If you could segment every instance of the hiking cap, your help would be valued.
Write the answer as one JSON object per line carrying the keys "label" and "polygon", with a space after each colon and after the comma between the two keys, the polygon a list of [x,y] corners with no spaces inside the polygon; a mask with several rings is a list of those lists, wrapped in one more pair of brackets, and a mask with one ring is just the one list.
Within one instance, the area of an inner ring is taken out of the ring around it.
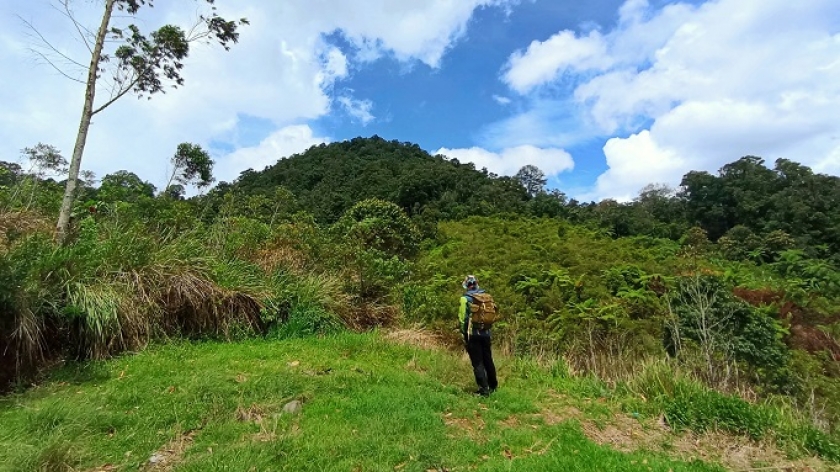
{"label": "hiking cap", "polygon": [[462,283],[462,287],[465,289],[469,288],[471,286],[478,286],[477,278],[473,275],[468,275],[464,280]]}

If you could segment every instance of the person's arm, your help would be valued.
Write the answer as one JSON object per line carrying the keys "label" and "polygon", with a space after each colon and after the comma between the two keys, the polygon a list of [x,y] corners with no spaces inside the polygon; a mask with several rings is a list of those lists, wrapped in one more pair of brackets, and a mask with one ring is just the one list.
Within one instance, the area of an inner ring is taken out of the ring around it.
{"label": "person's arm", "polygon": [[459,314],[458,313],[459,319],[460,331],[464,337],[465,343],[468,339],[468,329],[469,319],[468,312],[469,314],[468,300],[466,296],[462,296],[460,299]]}

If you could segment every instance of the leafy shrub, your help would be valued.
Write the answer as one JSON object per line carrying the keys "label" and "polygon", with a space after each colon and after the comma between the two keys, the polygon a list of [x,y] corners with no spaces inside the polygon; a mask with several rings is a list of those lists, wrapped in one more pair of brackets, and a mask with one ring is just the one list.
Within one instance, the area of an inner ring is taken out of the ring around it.
{"label": "leafy shrub", "polygon": [[343,298],[339,291],[337,282],[325,276],[320,277],[311,275],[299,276],[289,272],[280,270],[271,279],[272,292],[267,305],[263,312],[263,320],[268,325],[269,335],[284,338],[304,337],[310,335],[333,333],[343,328],[343,323],[336,312],[340,313]]}
{"label": "leafy shrub", "polygon": [[274,338],[285,339],[298,338],[316,335],[332,334],[341,330],[343,326],[336,316],[329,313],[318,307],[300,305],[291,309],[284,322],[278,325],[270,334]]}
{"label": "leafy shrub", "polygon": [[817,429],[813,425],[799,423],[788,428],[783,428],[777,435],[781,441],[797,449],[803,449],[809,453],[818,455],[825,458],[836,462],[840,462],[840,443],[837,438],[829,435],[824,432]]}

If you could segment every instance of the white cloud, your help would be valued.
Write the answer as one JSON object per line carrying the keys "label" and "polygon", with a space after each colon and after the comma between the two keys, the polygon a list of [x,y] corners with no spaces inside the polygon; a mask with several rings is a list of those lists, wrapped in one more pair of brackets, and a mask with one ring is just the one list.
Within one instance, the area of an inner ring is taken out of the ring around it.
{"label": "white cloud", "polygon": [[328,138],[315,136],[311,128],[306,125],[296,125],[283,128],[273,133],[261,142],[258,146],[245,148],[241,148],[226,156],[221,157],[216,164],[216,176],[219,181],[233,181],[244,169],[262,170],[266,167],[274,164],[279,160],[304,151],[315,145],[329,142]]}
{"label": "white cloud", "polygon": [[680,173],[684,162],[672,149],[662,148],[652,139],[650,131],[645,130],[626,139],[613,138],[609,140],[604,147],[604,152],[606,156],[609,170],[597,178],[595,190],[577,197],[584,201],[598,200],[608,197],[623,201],[628,201],[638,194],[642,187],[637,184],[643,182],[648,183],[673,182],[675,175]]}
{"label": "white cloud", "polygon": [[[247,17],[252,24],[242,29],[239,43],[228,52],[206,45],[195,45],[183,71],[186,86],[146,101],[126,97],[96,117],[91,128],[82,167],[103,174],[126,168],[160,185],[165,181],[167,162],[178,143],[188,141],[204,145],[235,134],[238,116],[246,115],[270,121],[279,130],[325,116],[334,110],[334,85],[356,67],[363,67],[362,59],[389,55],[404,62],[420,61],[436,68],[447,49],[466,32],[468,22],[477,7],[503,5],[516,0],[370,0],[363,2],[337,2],[333,0],[291,0],[280,2],[258,2],[254,0],[228,0],[218,3],[219,14],[231,18]],[[56,145],[68,155],[73,146],[84,93],[82,85],[65,80],[47,66],[36,64],[26,49],[31,43],[15,14],[31,20],[63,50],[84,59],[84,45],[74,37],[71,25],[45,1],[14,0],[0,3],[0,95],[0,159],[15,159],[19,149],[41,141]],[[137,23],[146,29],[168,22],[185,25],[196,16],[195,2],[164,2],[154,8],[143,8]],[[100,2],[74,2],[80,18],[87,25],[99,24]],[[326,35],[339,32],[362,53],[346,55],[326,41]],[[357,119],[366,121],[373,105],[364,97],[346,97]],[[243,169],[229,169],[230,174]]]}
{"label": "white cloud", "polygon": [[[805,0],[794,3],[784,0],[711,0],[701,5],[673,4],[656,11],[646,0],[628,0],[620,11],[620,19],[614,30],[602,33],[603,54],[597,65],[610,64],[603,71],[594,66],[592,57],[579,51],[593,51],[593,36],[561,32],[549,41],[513,55],[505,78],[514,91],[527,94],[557,80],[559,73],[571,74],[579,83],[572,94],[577,106],[587,114],[589,123],[610,139],[603,149],[609,169],[600,177],[590,196],[594,198],[631,196],[648,183],[664,181],[674,186],[685,172],[693,169],[715,171],[726,163],[748,154],[761,156],[771,163],[779,156],[798,161],[824,172],[840,171],[840,142],[840,124],[835,115],[840,102],[840,16],[835,0]],[[542,64],[542,68],[524,69],[531,63]]]}
{"label": "white cloud", "polygon": [[595,199],[609,196],[627,200],[635,195],[647,183],[666,182],[676,186],[688,170],[701,169],[714,172],[724,164],[746,155],[764,156],[771,166],[774,159],[794,154],[804,156],[821,149],[823,159],[812,160],[810,164],[818,171],[833,172],[840,170],[840,159],[833,160],[829,157],[840,150],[837,143],[821,143],[830,109],[819,110],[810,105],[813,114],[795,113],[758,103],[725,101],[716,102],[686,102],[658,119],[651,128],[626,138],[613,138],[603,147],[609,170],[599,177],[594,192],[586,196]]}
{"label": "white cloud", "polygon": [[496,95],[494,94],[492,97],[498,104],[503,105],[509,105],[513,101],[509,98],[504,96]]}
{"label": "white cloud", "polygon": [[597,31],[593,31],[587,36],[578,38],[572,31],[563,31],[542,42],[536,41],[532,42],[525,52],[516,51],[510,58],[503,77],[504,81],[514,90],[520,93],[527,93],[539,85],[552,81],[567,71],[580,72],[591,70],[604,70],[611,65],[612,60],[606,53],[606,44],[602,36]]}
{"label": "white cloud", "polygon": [[486,168],[491,172],[501,175],[513,175],[525,165],[534,165],[539,168],[548,176],[553,176],[574,169],[574,163],[572,158],[565,150],[553,148],[544,149],[528,145],[524,145],[505,149],[497,153],[476,147],[465,149],[453,149],[441,148],[435,153],[458,159],[461,162],[473,162],[478,169]]}
{"label": "white cloud", "polygon": [[403,61],[417,59],[432,67],[437,67],[446,50],[466,33],[468,22],[476,8],[491,6],[503,7],[518,3],[518,0],[372,0],[365,2],[348,2],[328,0],[299,0],[295,3],[333,23],[339,24],[344,36],[362,51],[362,56],[370,60],[385,54],[392,54],[398,59]]}
{"label": "white cloud", "polygon": [[343,107],[349,115],[358,120],[365,126],[375,119],[375,117],[371,112],[373,106],[373,102],[369,100],[356,100],[345,96],[341,96],[337,100]]}

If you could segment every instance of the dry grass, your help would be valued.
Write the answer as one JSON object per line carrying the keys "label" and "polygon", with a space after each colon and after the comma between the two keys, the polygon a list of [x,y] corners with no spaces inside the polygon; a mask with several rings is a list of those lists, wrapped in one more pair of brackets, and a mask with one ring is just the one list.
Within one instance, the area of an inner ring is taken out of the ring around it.
{"label": "dry grass", "polygon": [[296,274],[303,274],[308,264],[308,259],[305,253],[295,248],[288,245],[278,247],[260,250],[250,259],[255,263],[266,273],[273,273],[281,268],[289,270]]}
{"label": "dry grass", "polygon": [[226,290],[200,274],[187,271],[156,275],[147,279],[152,285],[148,292],[161,314],[160,322],[166,332],[182,332],[188,334],[206,333],[220,335],[227,335],[231,327],[236,324],[243,325],[256,331],[263,331],[260,316],[262,305],[257,297],[242,292]]}
{"label": "dry grass", "polygon": [[448,349],[451,347],[447,339],[439,334],[425,330],[418,326],[410,328],[396,328],[388,330],[384,334],[385,338],[398,343],[430,350]]}
{"label": "dry grass", "polygon": [[393,326],[398,318],[399,312],[398,308],[388,305],[383,305],[367,302],[358,302],[358,304],[348,305],[351,309],[339,314],[346,326],[357,331],[364,331],[378,327],[386,327]]}
{"label": "dry grass", "polygon": [[676,433],[669,428],[664,418],[652,419],[642,419],[620,412],[615,412],[607,418],[594,421],[574,406],[570,405],[570,399],[555,393],[544,405],[543,410],[534,416],[548,426],[570,421],[577,422],[586,436],[595,443],[625,452],[648,451],[667,454],[683,461],[701,460],[705,462],[722,464],[727,470],[739,471],[774,470],[811,472],[834,470],[830,465],[818,458],[812,457],[791,460],[772,440],[753,441],[746,437],[715,431],[698,434],[692,432]]}
{"label": "dry grass", "polygon": [[0,252],[10,249],[13,241],[23,236],[36,233],[50,234],[52,232],[54,221],[41,214],[30,211],[0,211]]}
{"label": "dry grass", "polygon": [[78,355],[83,358],[104,359],[115,353],[144,347],[156,336],[179,334],[192,335],[205,334],[227,336],[231,328],[236,326],[261,332],[263,328],[260,316],[262,305],[256,296],[242,292],[224,289],[200,272],[187,269],[168,270],[159,266],[147,271],[116,274],[110,282],[91,285],[80,283],[73,284],[68,291],[68,304],[83,313],[84,322],[79,333]]}
{"label": "dry grass", "polygon": [[171,441],[160,448],[140,467],[140,471],[170,471],[175,469],[182,460],[185,452],[191,447],[198,432],[197,430],[191,430],[179,435]]}
{"label": "dry grass", "polygon": [[486,434],[482,434],[487,425],[479,408],[471,412],[461,412],[457,415],[452,412],[447,412],[443,414],[443,421],[446,426],[452,429],[450,437],[461,437],[466,436],[478,444],[483,444],[487,442],[488,438]]}

